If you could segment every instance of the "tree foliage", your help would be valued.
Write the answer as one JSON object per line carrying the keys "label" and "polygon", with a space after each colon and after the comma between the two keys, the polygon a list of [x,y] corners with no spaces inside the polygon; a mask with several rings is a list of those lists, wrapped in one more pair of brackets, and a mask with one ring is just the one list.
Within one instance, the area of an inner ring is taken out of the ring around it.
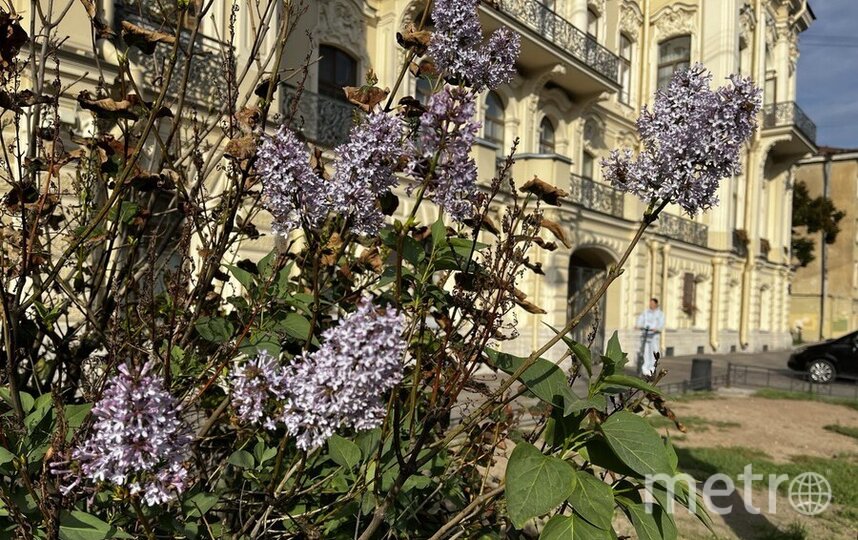
{"label": "tree foliage", "polygon": [[827,244],[834,244],[840,229],[839,224],[845,215],[843,211],[837,209],[833,201],[825,196],[821,195],[814,198],[810,196],[806,183],[802,181],[797,181],[793,190],[792,239],[792,254],[799,262],[800,266],[805,266],[814,260],[815,240],[801,234],[801,227],[809,236],[822,231],[822,237]]}

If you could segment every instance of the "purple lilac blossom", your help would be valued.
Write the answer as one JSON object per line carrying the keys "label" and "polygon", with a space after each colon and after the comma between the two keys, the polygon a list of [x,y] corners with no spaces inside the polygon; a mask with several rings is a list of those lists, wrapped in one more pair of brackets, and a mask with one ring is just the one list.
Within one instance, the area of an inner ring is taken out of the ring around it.
{"label": "purple lilac blossom", "polygon": [[477,91],[481,91],[487,87],[493,89],[511,80],[515,72],[514,64],[520,52],[520,36],[506,28],[496,30],[486,44],[482,45],[482,31],[477,12],[479,0],[435,0],[432,14],[434,29],[427,53],[434,59],[439,68],[454,78],[466,83]]}
{"label": "purple lilac blossom", "polygon": [[350,218],[352,230],[365,235],[375,235],[383,223],[384,217],[377,203],[379,197],[389,192],[396,183],[396,179],[394,175],[401,152],[404,129],[400,118],[381,112],[376,112],[369,115],[364,122],[352,129],[348,141],[336,148],[336,169],[330,188],[334,210]]}
{"label": "purple lilac blossom", "polygon": [[383,311],[376,309],[367,297],[359,302],[357,310],[323,333],[323,344],[317,351],[299,356],[289,365],[283,367],[264,353],[233,374],[233,403],[237,410],[239,418],[252,424],[262,423],[267,429],[275,429],[277,421],[283,423],[288,433],[296,438],[296,446],[304,451],[320,447],[340,427],[350,427],[360,431],[374,428],[382,423],[385,411],[381,396],[396,386],[402,379],[401,359],[407,347],[403,335],[405,317],[391,310]]}
{"label": "purple lilac blossom", "polygon": [[327,184],[309,166],[309,156],[306,147],[288,127],[282,126],[273,136],[265,138],[258,150],[257,155],[256,169],[262,181],[265,205],[274,218],[273,229],[275,233],[284,235],[304,224],[311,227],[315,227],[324,220],[330,208],[329,194]]}
{"label": "purple lilac blossom", "polygon": [[474,160],[469,156],[481,124],[473,120],[476,110],[474,92],[449,85],[431,97],[427,110],[420,118],[420,135],[406,170],[419,180],[427,181],[427,192],[430,199],[444,209],[454,220],[461,221],[473,216],[473,201],[476,191],[477,168]]}
{"label": "purple lilac blossom", "polygon": [[96,419],[91,434],[84,444],[72,451],[72,458],[79,462],[82,475],[92,481],[105,482],[127,487],[132,495],[139,494],[147,505],[152,506],[173,500],[186,489],[188,470],[183,463],[189,455],[192,439],[190,430],[180,420],[180,410],[175,399],[164,387],[162,378],[152,373],[154,365],[150,361],[138,372],[128,365],[118,366],[119,373],[109,380],[101,399],[91,410]]}
{"label": "purple lilac blossom", "polygon": [[265,428],[271,430],[275,429],[274,417],[267,413],[267,405],[271,399],[281,400],[285,399],[285,371],[277,359],[265,350],[258,352],[256,357],[235,368],[230,377],[230,385],[232,389],[232,402],[238,418],[242,421],[254,424],[262,423]]}
{"label": "purple lilac blossom", "polygon": [[761,106],[760,91],[751,80],[734,75],[730,77],[732,85],[710,90],[711,74],[699,63],[690,68],[676,73],[667,88],[658,91],[652,109],[644,108],[637,122],[637,129],[644,146],[643,152],[635,159],[629,149],[622,152],[614,151],[602,163],[604,175],[615,187],[636,194],[646,202],[665,201],[678,204],[691,217],[718,204],[717,191],[721,179],[740,173],[740,148],[752,135],[757,126],[756,118]]}

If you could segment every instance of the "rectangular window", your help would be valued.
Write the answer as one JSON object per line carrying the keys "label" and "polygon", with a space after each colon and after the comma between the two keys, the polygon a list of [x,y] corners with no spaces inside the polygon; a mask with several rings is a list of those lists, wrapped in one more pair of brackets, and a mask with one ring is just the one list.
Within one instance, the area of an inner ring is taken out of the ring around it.
{"label": "rectangular window", "polygon": [[584,151],[582,158],[581,176],[585,178],[593,179],[594,167],[594,156],[588,152]]}
{"label": "rectangular window", "polygon": [[657,78],[657,82],[658,88],[665,88],[670,81],[674,72],[687,68],[690,64],[691,40],[691,36],[681,36],[662,42],[659,46],[659,54]]}
{"label": "rectangular window", "polygon": [[683,276],[682,303],[682,311],[691,317],[696,310],[695,301],[696,285],[694,273],[686,272]]}
{"label": "rectangular window", "polygon": [[619,79],[622,86],[619,96],[621,102],[626,104],[630,103],[631,85],[631,74],[632,42],[627,36],[620,34],[620,43],[619,54],[620,58],[619,67]]}

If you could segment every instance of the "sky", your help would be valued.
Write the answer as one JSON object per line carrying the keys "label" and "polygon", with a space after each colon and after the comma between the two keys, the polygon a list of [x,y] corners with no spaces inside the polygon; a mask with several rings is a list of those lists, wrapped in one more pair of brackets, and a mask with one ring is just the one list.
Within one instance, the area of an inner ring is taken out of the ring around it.
{"label": "sky", "polygon": [[817,144],[845,148],[858,148],[858,31],[858,0],[809,0],[816,19],[808,30],[800,34],[797,85],[797,103],[818,126]]}

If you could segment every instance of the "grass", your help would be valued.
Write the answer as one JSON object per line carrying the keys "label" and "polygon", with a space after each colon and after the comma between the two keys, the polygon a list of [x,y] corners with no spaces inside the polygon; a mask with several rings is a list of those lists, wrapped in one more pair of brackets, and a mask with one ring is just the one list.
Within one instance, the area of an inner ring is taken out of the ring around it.
{"label": "grass", "polygon": [[[848,519],[858,519],[858,459],[853,455],[837,456],[833,459],[803,456],[795,457],[788,463],[774,463],[768,455],[761,451],[742,447],[720,447],[718,448],[676,448],[680,469],[702,481],[716,473],[722,473],[735,478],[743,472],[745,466],[751,464],[754,474],[763,474],[767,479],[769,474],[781,475],[786,474],[792,479],[804,472],[812,471],[825,476],[832,488],[833,502],[841,507],[841,511]],[[779,492],[787,494],[789,482],[779,485]]]}
{"label": "grass", "polygon": [[829,431],[853,438],[854,439],[858,440],[858,427],[845,426],[838,424],[831,424],[824,426],[824,429]]}
{"label": "grass", "polygon": [[781,529],[773,525],[770,527],[760,532],[755,538],[755,540],[808,540],[808,532],[805,526],[799,522],[792,522],[783,529]]}
{"label": "grass", "polygon": [[698,392],[690,392],[683,394],[669,395],[665,396],[668,402],[687,402],[705,400],[712,400],[721,398],[715,391],[700,391]]}
{"label": "grass", "polygon": [[845,406],[854,410],[858,411],[858,400],[854,400],[845,398],[837,398],[804,392],[798,392],[770,389],[762,389],[755,392],[754,396],[769,399],[780,399],[810,401],[815,401]]}

